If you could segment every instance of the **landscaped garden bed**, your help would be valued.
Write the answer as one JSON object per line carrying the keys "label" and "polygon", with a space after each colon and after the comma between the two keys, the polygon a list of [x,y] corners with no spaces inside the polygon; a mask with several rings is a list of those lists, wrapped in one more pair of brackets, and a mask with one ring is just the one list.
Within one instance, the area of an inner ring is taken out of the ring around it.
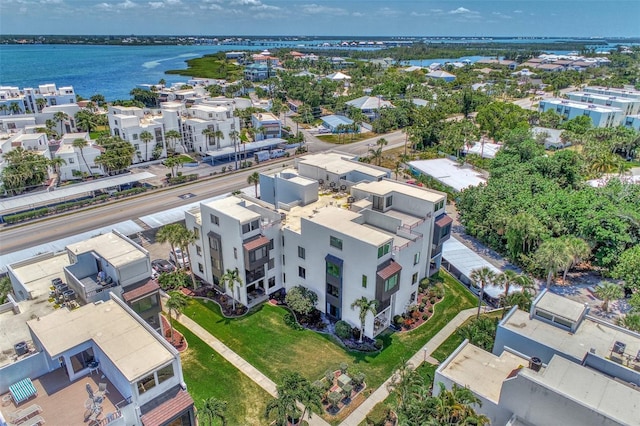
{"label": "landscaped garden bed", "polygon": [[443,283],[436,279],[432,279],[424,278],[420,284],[418,293],[417,302],[407,313],[394,317],[394,324],[402,331],[407,331],[415,329],[429,320],[433,316],[435,305],[443,299],[445,295],[445,289]]}
{"label": "landscaped garden bed", "polygon": [[323,395],[322,402],[325,412],[331,416],[337,416],[341,411],[345,409],[362,394],[366,387],[365,378],[365,374],[358,371],[349,371],[347,364],[342,364],[338,370],[327,370],[323,378],[314,382],[314,386],[323,390]]}
{"label": "landscaped garden bed", "polygon": [[249,308],[235,301],[235,307],[233,302],[229,296],[225,294],[219,289],[212,285],[207,285],[205,286],[201,286],[196,289],[191,291],[193,297],[210,300],[216,303],[220,308],[223,315],[228,318],[239,317],[247,314]]}

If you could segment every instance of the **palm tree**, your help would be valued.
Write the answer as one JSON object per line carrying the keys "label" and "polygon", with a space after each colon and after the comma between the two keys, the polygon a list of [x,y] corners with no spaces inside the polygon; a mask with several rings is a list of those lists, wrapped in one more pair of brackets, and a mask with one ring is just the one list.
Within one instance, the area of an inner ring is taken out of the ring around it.
{"label": "palm tree", "polygon": [[618,319],[617,323],[621,326],[636,332],[640,332],[640,313],[628,313],[623,317]]}
{"label": "palm tree", "polygon": [[180,224],[175,224],[178,225],[175,229],[175,235],[174,235],[176,246],[180,247],[182,251],[183,255],[183,259],[189,259],[185,264],[186,267],[188,265],[193,286],[194,290],[196,287],[196,283],[195,276],[193,270],[192,264],[192,260],[191,256],[188,256],[188,249],[189,245],[193,244],[198,239],[195,231],[187,229],[184,225]]}
{"label": "palm tree", "polygon": [[42,112],[43,108],[47,105],[47,101],[43,98],[37,98],[36,101],[36,105],[38,109],[38,112]]}
{"label": "palm tree", "polygon": [[238,131],[234,130],[233,130],[229,132],[229,136],[231,139],[233,143],[234,147],[235,165],[235,169],[237,170],[238,166],[238,161],[236,149],[237,145],[237,140],[239,136],[239,135]]}
{"label": "palm tree", "polygon": [[18,103],[16,102],[11,102],[8,108],[11,112],[12,115],[20,112],[20,107]]}
{"label": "palm tree", "polygon": [[505,270],[504,272],[496,276],[495,283],[497,285],[501,288],[504,288],[504,293],[501,298],[501,302],[503,305],[503,311],[502,316],[504,317],[506,309],[506,299],[508,298],[509,292],[511,285],[516,284],[519,275],[516,271],[510,270]]}
{"label": "palm tree", "polygon": [[139,136],[141,140],[145,143],[145,161],[149,161],[148,152],[148,144],[153,140],[153,136],[150,132],[145,130],[146,131],[141,132]]}
{"label": "palm tree", "polygon": [[370,147],[369,152],[371,155],[371,160],[375,160],[378,166],[380,166],[383,152],[382,151],[382,147],[379,147],[375,149],[371,148]]}
{"label": "palm tree", "polygon": [[220,400],[214,397],[211,397],[203,401],[203,405],[197,414],[199,422],[197,423],[207,426],[213,426],[215,418],[220,419],[222,426],[226,426],[226,419],[227,401]]}
{"label": "palm tree", "polygon": [[88,110],[81,110],[76,113],[74,117],[76,122],[77,127],[86,131],[90,133],[94,129],[96,124],[95,122],[96,118],[94,113]]}
{"label": "palm tree", "polygon": [[274,412],[275,414],[275,425],[280,426],[287,426],[289,423],[289,418],[298,416],[299,412],[293,392],[289,392],[281,386],[277,386],[277,397],[268,402],[265,409],[265,417],[269,419]]}
{"label": "palm tree", "polygon": [[88,141],[85,139],[81,138],[77,138],[73,140],[72,145],[74,148],[78,148],[80,150],[81,158],[82,158],[84,163],[87,170],[87,173],[90,174],[90,170],[87,162],[84,156],[83,149],[88,146]]}
{"label": "palm tree", "polygon": [[375,316],[377,312],[378,302],[377,300],[370,300],[363,296],[352,303],[351,306],[352,309],[357,308],[359,309],[359,317],[361,324],[359,342],[362,343],[364,333],[366,317],[369,311]]}
{"label": "palm tree", "polygon": [[169,146],[172,153],[175,152],[176,143],[181,139],[181,137],[180,133],[176,130],[170,130],[166,132],[165,133],[165,139],[171,142]]}
{"label": "palm tree", "polygon": [[477,318],[479,318],[482,302],[484,294],[484,290],[485,286],[492,284],[496,279],[496,275],[494,271],[487,266],[481,268],[473,270],[470,275],[470,279],[474,282],[479,289],[478,296],[478,305]]}
{"label": "palm tree", "polygon": [[258,198],[258,185],[260,181],[259,172],[255,172],[248,176],[247,181],[248,184],[253,184],[255,188],[255,197]]}
{"label": "palm tree", "polygon": [[403,412],[409,403],[417,387],[421,386],[422,382],[422,378],[419,373],[415,370],[413,365],[409,362],[402,362],[400,366],[393,374],[387,386],[388,391],[395,397],[395,406],[399,412]]}
{"label": "palm tree", "polygon": [[225,274],[222,275],[221,279],[227,289],[231,289],[232,297],[233,310],[235,311],[235,285],[237,282],[238,286],[244,285],[241,277],[237,268],[232,270],[231,269],[227,269]]}
{"label": "palm tree", "polygon": [[205,137],[207,141],[207,148],[210,144],[211,146],[211,140],[214,136],[215,131],[209,128],[206,128],[202,130],[202,133]]}
{"label": "palm tree", "polygon": [[70,117],[66,113],[62,111],[57,111],[59,112],[54,113],[53,117],[54,121],[58,122],[60,125],[61,135],[64,133],[62,125],[64,121],[68,119]]}
{"label": "palm tree", "polygon": [[565,240],[558,238],[552,238],[542,243],[535,253],[535,258],[538,264],[546,273],[546,287],[550,286],[551,282],[557,271],[561,270],[573,261]]}
{"label": "palm tree", "polygon": [[180,291],[169,291],[169,297],[165,303],[165,307],[167,308],[169,316],[170,325],[171,333],[171,337],[173,337],[173,332],[172,313],[175,313],[177,319],[183,311],[188,305],[188,300],[187,296]]}
{"label": "palm tree", "polygon": [[156,236],[156,240],[161,243],[168,243],[170,244],[174,259],[177,259],[175,248],[176,248],[176,237],[179,231],[180,224],[171,224],[163,226],[157,233]]}
{"label": "palm tree", "polygon": [[435,420],[439,420],[437,424],[464,424],[485,425],[489,424],[489,419],[483,415],[477,414],[471,406],[476,405],[481,406],[481,402],[468,388],[459,386],[454,384],[451,390],[446,390],[444,383],[439,382],[440,390],[438,396],[434,397],[435,403],[433,415]]}
{"label": "palm tree", "polygon": [[604,282],[595,289],[595,295],[599,298],[603,300],[602,308],[604,312],[609,312],[609,305],[610,301],[620,299],[624,296],[624,292],[623,288],[619,285],[612,282]]}
{"label": "palm tree", "polygon": [[573,268],[579,263],[583,260],[589,257],[591,253],[591,249],[588,243],[584,240],[580,238],[572,236],[566,238],[567,249],[571,258],[571,262],[566,264],[563,274],[563,282],[566,282],[566,277],[568,270]]}
{"label": "palm tree", "polygon": [[49,163],[54,169],[59,179],[60,177],[60,167],[67,164],[65,160],[63,158],[59,157],[55,157],[51,159]]}
{"label": "palm tree", "polygon": [[216,139],[217,149],[220,149],[220,142],[223,138],[224,140],[224,133],[220,130],[219,129],[213,132],[213,134],[214,138]]}

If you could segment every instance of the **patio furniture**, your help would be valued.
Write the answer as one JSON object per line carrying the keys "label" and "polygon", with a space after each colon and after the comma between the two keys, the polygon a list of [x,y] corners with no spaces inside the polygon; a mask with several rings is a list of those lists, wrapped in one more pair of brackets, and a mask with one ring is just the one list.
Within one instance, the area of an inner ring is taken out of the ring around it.
{"label": "patio furniture", "polygon": [[8,393],[2,397],[2,406],[9,406],[12,401],[12,397],[10,393]]}
{"label": "patio furniture", "polygon": [[36,416],[29,419],[24,423],[23,423],[19,426],[37,426],[41,425],[45,423],[45,421],[43,417],[39,415]]}
{"label": "patio furniture", "polygon": [[102,381],[99,385],[98,389],[97,394],[103,397],[107,394],[110,392],[107,389],[107,383],[103,382]]}
{"label": "patio furniture", "polygon": [[10,423],[16,424],[20,424],[24,422],[34,416],[42,412],[42,408],[37,404],[33,404],[28,407],[10,414],[9,419]]}
{"label": "patio furniture", "polygon": [[97,361],[93,361],[87,364],[87,365],[89,369],[90,375],[93,375],[94,372],[99,372],[99,362]]}
{"label": "patio furniture", "polygon": [[350,384],[350,383],[352,380],[348,375],[344,374],[343,374],[338,377],[338,383],[341,388],[344,388],[344,386]]}
{"label": "patio furniture", "polygon": [[37,395],[37,391],[34,386],[30,378],[26,378],[10,386],[9,389],[12,397],[16,404],[17,405],[30,398]]}

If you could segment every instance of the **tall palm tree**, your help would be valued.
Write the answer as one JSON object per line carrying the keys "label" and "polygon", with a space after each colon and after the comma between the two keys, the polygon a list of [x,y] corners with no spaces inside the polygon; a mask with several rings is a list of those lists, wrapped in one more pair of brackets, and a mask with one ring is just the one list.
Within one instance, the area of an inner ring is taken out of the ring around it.
{"label": "tall palm tree", "polygon": [[20,112],[20,107],[18,103],[16,102],[11,102],[8,108],[11,112],[12,115]]}
{"label": "tall palm tree", "polygon": [[169,291],[169,297],[165,303],[165,307],[167,308],[169,316],[170,325],[171,333],[171,337],[173,337],[173,330],[172,313],[176,314],[176,320],[188,305],[188,300],[187,296],[180,291]]}
{"label": "tall palm tree", "polygon": [[38,112],[42,112],[43,108],[47,105],[47,103],[46,99],[42,98],[37,98],[36,100],[36,104],[38,111]]}
{"label": "tall palm tree", "polygon": [[535,253],[535,258],[538,264],[546,273],[546,287],[549,287],[553,278],[558,271],[566,267],[566,265],[572,263],[572,258],[565,240],[558,238],[551,238],[541,244],[537,251]]}
{"label": "tall palm tree", "polygon": [[620,299],[624,296],[624,292],[623,288],[619,285],[612,282],[604,282],[595,289],[595,295],[599,298],[603,300],[602,308],[604,312],[609,312],[609,304],[612,300],[616,300]]}
{"label": "tall palm tree", "polygon": [[233,130],[229,132],[229,136],[231,139],[233,143],[234,148],[235,164],[235,168],[237,171],[238,165],[238,160],[236,148],[237,146],[237,140],[239,136],[239,135],[238,131],[234,130]]}
{"label": "tall palm tree", "polygon": [[59,157],[55,157],[51,159],[49,163],[54,169],[59,179],[60,175],[60,167],[67,164],[65,160],[63,158]]}
{"label": "tall palm tree", "polygon": [[198,423],[207,426],[213,426],[216,418],[220,420],[223,426],[226,426],[226,419],[227,401],[220,400],[214,397],[211,397],[203,401],[203,407],[197,412],[198,419]]}
{"label": "tall palm tree", "polygon": [[221,147],[220,142],[223,138],[224,140],[224,133],[220,130],[218,129],[213,132],[213,135],[216,140],[217,149],[221,149],[219,148]]}
{"label": "tall palm tree", "polygon": [[86,170],[87,168],[87,173],[90,174],[90,170],[87,162],[84,156],[83,149],[88,146],[88,141],[85,139],[81,138],[77,138],[73,140],[72,145],[74,148],[78,148],[80,151],[81,157],[83,160]]}
{"label": "tall palm tree", "polygon": [[232,295],[232,302],[234,312],[235,310],[235,285],[242,286],[243,282],[241,277],[237,268],[233,269],[227,269],[225,274],[222,275],[221,279],[228,291],[230,288]]}
{"label": "tall palm tree", "polygon": [[206,128],[202,130],[202,133],[205,137],[207,142],[207,146],[208,148],[211,144],[211,140],[214,136],[214,130],[207,127],[208,128]]}
{"label": "tall palm tree", "polygon": [[501,302],[503,306],[503,311],[502,316],[504,316],[506,309],[506,301],[508,297],[511,285],[516,284],[519,275],[516,271],[510,270],[506,270],[500,274],[496,276],[495,284],[504,289],[504,293],[501,298]]}
{"label": "tall palm tree", "polygon": [[183,259],[188,259],[188,261],[184,263],[186,268],[187,264],[188,265],[192,282],[193,288],[196,289],[196,282],[194,273],[192,265],[192,257],[187,255],[189,245],[193,244],[197,239],[197,234],[192,230],[187,229],[184,225],[180,224],[174,224],[178,226],[176,226],[174,231],[173,236],[176,246],[180,247],[182,251],[183,255]]}
{"label": "tall palm tree", "polygon": [[478,296],[478,305],[477,318],[479,318],[484,292],[485,286],[492,284],[496,280],[496,275],[494,271],[487,266],[481,268],[473,270],[470,275],[470,279],[474,282],[479,289]]}
{"label": "tall palm tree", "polygon": [[278,397],[271,400],[267,403],[265,410],[265,417],[270,418],[275,412],[275,420],[274,424],[277,426],[288,426],[289,422],[289,417],[296,417],[299,412],[296,404],[296,400],[292,393],[284,391],[278,386]]}
{"label": "tall palm tree", "polygon": [[260,181],[259,172],[255,172],[253,173],[247,177],[247,183],[251,185],[252,184],[254,185],[255,189],[255,197],[258,198],[258,185]]}
{"label": "tall palm tree", "polygon": [[58,122],[60,125],[61,135],[64,133],[62,125],[64,121],[68,119],[70,117],[66,113],[62,111],[57,111],[59,112],[54,113],[53,117],[54,121]]}
{"label": "tall palm tree", "polygon": [[359,309],[359,317],[361,325],[359,341],[362,344],[364,332],[366,317],[369,312],[370,312],[375,316],[377,312],[378,302],[377,300],[370,300],[363,296],[352,303],[351,306],[352,309],[357,308]]}
{"label": "tall palm tree", "polygon": [[153,136],[150,132],[145,130],[146,131],[141,132],[139,136],[141,140],[145,143],[145,161],[149,161],[148,150],[148,144],[153,140]]}
{"label": "tall palm tree", "polygon": [[[460,387],[454,384],[451,390],[446,390],[443,383],[439,383],[440,388],[440,392],[437,397],[434,397],[435,401],[434,418],[438,420],[440,424],[464,424],[485,425],[489,425],[489,419],[483,415],[477,414],[471,406],[476,405],[481,406],[481,402],[467,387]],[[473,417],[473,423],[469,422]]]}
{"label": "tall palm tree", "polygon": [[181,134],[176,130],[170,130],[166,132],[165,133],[165,139],[169,141],[170,143],[169,147],[170,147],[172,153],[174,153],[175,152],[176,144],[181,138]]}
{"label": "tall palm tree", "polygon": [[628,313],[622,317],[618,319],[617,323],[621,326],[636,332],[640,332],[640,313]]}
{"label": "tall palm tree", "polygon": [[169,243],[174,259],[177,259],[176,252],[176,237],[180,231],[179,228],[182,225],[178,224],[171,224],[163,226],[157,233],[156,236],[156,240],[161,243]]}

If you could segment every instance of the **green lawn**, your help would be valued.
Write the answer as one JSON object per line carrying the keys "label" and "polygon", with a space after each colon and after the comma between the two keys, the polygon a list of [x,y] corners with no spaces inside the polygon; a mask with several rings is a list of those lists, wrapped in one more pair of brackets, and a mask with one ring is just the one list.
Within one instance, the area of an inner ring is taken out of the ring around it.
{"label": "green lawn", "polygon": [[272,398],[269,394],[225,360],[205,343],[178,323],[174,322],[175,328],[183,334],[188,343],[188,349],[181,354],[184,379],[193,398],[197,409],[201,407],[204,400],[210,397],[214,397],[228,402],[227,409],[227,424],[231,425],[248,424],[254,425],[269,424],[263,416],[267,401]]}
{"label": "green lawn", "polygon": [[364,132],[366,133],[348,134],[341,134],[343,135],[333,134],[317,135],[318,139],[319,139],[325,142],[336,144],[347,144],[371,138],[375,136],[375,134],[371,132]]}
{"label": "green lawn", "polygon": [[192,299],[184,314],[192,318],[251,364],[276,382],[284,370],[297,371],[312,381],[319,379],[327,369],[336,369],[343,361],[366,373],[368,387],[372,390],[381,385],[388,377],[401,360],[409,358],[416,352],[461,310],[475,306],[474,296],[464,287],[447,274],[441,271],[446,291],[445,298],[436,305],[434,316],[425,324],[413,331],[404,333],[385,333],[379,336],[384,340],[385,347],[382,352],[373,355],[350,352],[335,343],[331,337],[307,330],[294,331],[284,324],[283,320],[286,310],[267,304],[262,305],[245,317],[238,319],[227,319],[222,316],[218,307],[215,303]]}

